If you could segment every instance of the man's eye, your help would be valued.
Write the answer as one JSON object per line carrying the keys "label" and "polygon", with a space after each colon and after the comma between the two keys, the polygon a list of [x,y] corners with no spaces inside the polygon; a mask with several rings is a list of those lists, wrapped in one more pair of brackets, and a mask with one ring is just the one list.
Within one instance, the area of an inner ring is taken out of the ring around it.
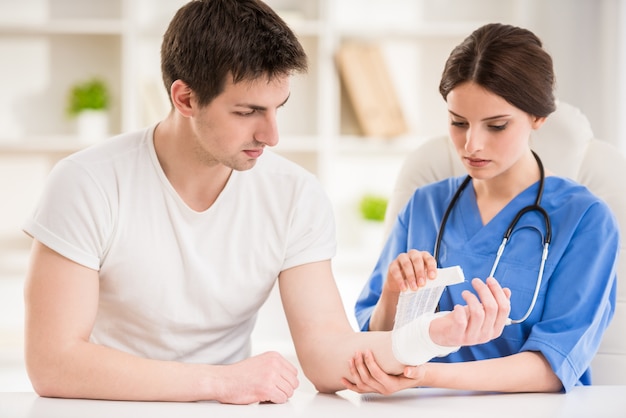
{"label": "man's eye", "polygon": [[255,113],[255,110],[251,110],[249,111],[240,111],[235,113],[239,115],[240,116],[249,116]]}

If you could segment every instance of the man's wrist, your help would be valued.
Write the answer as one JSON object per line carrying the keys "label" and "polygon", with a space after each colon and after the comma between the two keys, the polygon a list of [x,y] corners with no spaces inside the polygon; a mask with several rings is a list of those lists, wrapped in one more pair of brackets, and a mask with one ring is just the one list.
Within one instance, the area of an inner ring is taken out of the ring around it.
{"label": "man's wrist", "polygon": [[435,343],[430,336],[430,325],[433,320],[441,316],[448,315],[448,311],[424,314],[398,329],[394,329],[392,333],[392,347],[394,355],[399,362],[406,365],[410,365],[414,366],[423,364],[435,357],[442,357],[458,350],[460,346],[442,346]]}

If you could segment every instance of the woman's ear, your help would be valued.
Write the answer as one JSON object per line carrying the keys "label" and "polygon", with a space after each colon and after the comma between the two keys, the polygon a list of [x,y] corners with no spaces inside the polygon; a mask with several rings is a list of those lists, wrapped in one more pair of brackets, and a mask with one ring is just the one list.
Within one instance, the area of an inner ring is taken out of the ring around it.
{"label": "woman's ear", "polygon": [[193,112],[193,105],[192,100],[193,92],[186,83],[181,80],[177,80],[172,83],[170,88],[170,92],[171,98],[173,105],[178,112],[184,117],[188,117],[192,116]]}
{"label": "woman's ear", "polygon": [[531,125],[533,130],[539,129],[545,122],[547,119],[547,117],[545,117],[531,116],[532,120],[531,121]]}

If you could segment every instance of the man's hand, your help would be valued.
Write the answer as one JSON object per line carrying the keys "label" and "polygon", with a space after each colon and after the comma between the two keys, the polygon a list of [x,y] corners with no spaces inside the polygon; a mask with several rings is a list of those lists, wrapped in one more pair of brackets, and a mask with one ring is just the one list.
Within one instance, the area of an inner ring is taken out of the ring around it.
{"label": "man's hand", "polygon": [[293,394],[299,383],[297,376],[297,369],[281,355],[275,352],[267,352],[231,365],[222,366],[220,379],[213,379],[221,388],[217,400],[222,403],[237,404],[249,404],[259,402],[285,403]]}

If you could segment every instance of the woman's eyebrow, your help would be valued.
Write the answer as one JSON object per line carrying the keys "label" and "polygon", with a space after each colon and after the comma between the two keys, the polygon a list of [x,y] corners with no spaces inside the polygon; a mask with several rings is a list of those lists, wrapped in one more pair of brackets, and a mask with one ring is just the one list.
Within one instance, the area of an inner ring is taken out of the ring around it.
{"label": "woman's eyebrow", "polygon": [[[512,115],[506,114],[501,114],[503,115],[498,115],[492,116],[482,119],[482,121],[487,121],[500,119],[509,117]],[[467,119],[466,118],[450,110],[448,110],[450,114],[451,114],[456,117],[463,119]]]}

